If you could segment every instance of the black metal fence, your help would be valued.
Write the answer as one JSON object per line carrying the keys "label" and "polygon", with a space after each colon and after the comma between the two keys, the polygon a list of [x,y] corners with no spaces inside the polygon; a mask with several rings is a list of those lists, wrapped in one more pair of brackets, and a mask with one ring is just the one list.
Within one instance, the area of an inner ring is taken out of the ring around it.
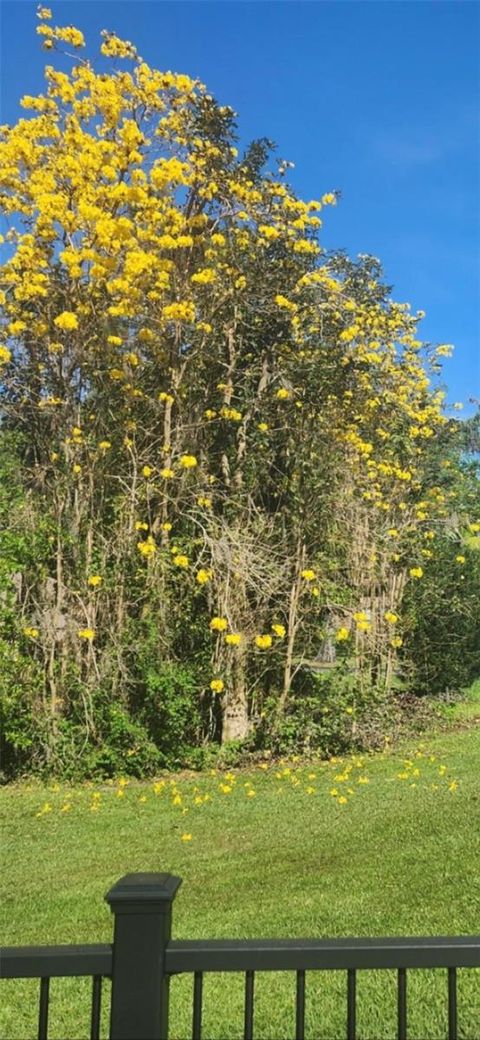
{"label": "black metal fence", "polygon": [[40,978],[38,1040],[48,1040],[49,984],[52,977],[92,977],[91,1040],[99,1039],[103,978],[111,979],[109,1040],[167,1040],[169,1018],[169,985],[172,975],[189,974],[193,975],[192,1040],[202,1040],[203,978],[208,972],[233,972],[245,974],[244,1012],[244,1039],[253,1040],[255,981],[256,972],[288,971],[296,973],[296,1040],[305,1040],[306,972],[340,970],[345,972],[345,1036],[350,1040],[356,1039],[356,992],[357,972],[372,969],[394,969],[397,973],[397,1039],[407,1040],[407,970],[445,968],[445,999],[448,1040],[457,1040],[457,969],[480,968],[480,936],[471,937],[297,940],[253,940],[175,941],[171,939],[172,905],[182,879],[166,874],[131,874],[121,879],[105,896],[114,915],[113,945],[4,948],[1,952],[1,976],[8,979]]}

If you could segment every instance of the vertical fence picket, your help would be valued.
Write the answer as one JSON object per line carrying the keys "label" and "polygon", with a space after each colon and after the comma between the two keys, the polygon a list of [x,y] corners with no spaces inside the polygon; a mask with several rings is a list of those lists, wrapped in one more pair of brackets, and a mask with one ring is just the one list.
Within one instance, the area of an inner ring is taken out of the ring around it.
{"label": "vertical fence picket", "polygon": [[448,968],[448,1040],[457,1040],[457,977],[455,968]]}
{"label": "vertical fence picket", "polygon": [[296,1033],[295,1031],[296,1040],[304,1040],[305,1022],[305,970],[299,970],[296,974]]}
{"label": "vertical fence picket", "polygon": [[202,1022],[202,1007],[203,985],[203,972],[194,972],[194,979],[193,1004],[192,1040],[201,1040]]}
{"label": "vertical fence picket", "polygon": [[90,1040],[99,1040],[100,1028],[101,1003],[102,983],[102,976],[93,976],[92,983],[91,1023],[90,1024]]}
{"label": "vertical fence picket", "polygon": [[347,1040],[356,1040],[356,969],[348,969],[347,976]]}
{"label": "vertical fence picket", "polygon": [[40,979],[39,1015],[38,1022],[38,1040],[47,1040],[48,1028],[49,994],[49,989],[50,979],[46,977]]}
{"label": "vertical fence picket", "polygon": [[398,1017],[398,1025],[397,1032],[398,1040],[407,1040],[407,991],[406,986],[407,982],[406,975],[406,969],[400,968],[398,971],[398,995],[397,999]]}
{"label": "vertical fence picket", "polygon": [[253,1025],[254,1003],[254,971],[247,971],[245,974],[245,996],[244,1019],[244,1040],[253,1040]]}

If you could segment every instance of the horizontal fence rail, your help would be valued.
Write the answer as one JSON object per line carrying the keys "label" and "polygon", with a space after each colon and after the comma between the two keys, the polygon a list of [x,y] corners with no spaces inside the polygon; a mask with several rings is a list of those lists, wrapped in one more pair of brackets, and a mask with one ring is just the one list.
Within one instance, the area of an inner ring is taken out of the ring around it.
{"label": "horizontal fence rail", "polygon": [[50,978],[69,977],[92,977],[92,987],[90,1017],[90,1040],[99,1040],[103,978],[111,978],[113,958],[112,946],[105,944],[94,944],[90,945],[64,945],[48,947],[29,946],[25,947],[5,947],[0,952],[0,977],[4,979],[23,979],[40,978],[37,1040],[48,1040],[48,1027],[50,996]]}
{"label": "horizontal fence rail", "polygon": [[172,941],[167,945],[165,962],[168,975],[194,974],[192,1040],[202,1040],[202,999],[204,974],[211,972],[245,973],[244,1020],[243,1040],[254,1040],[254,990],[255,974],[259,972],[291,971],[296,973],[295,1022],[295,1040],[305,1040],[306,979],[308,971],[346,971],[346,1039],[353,1040],[357,1037],[357,971],[379,970],[397,970],[397,1040],[407,1040],[407,969],[446,969],[446,1019],[448,1040],[457,1040],[457,968],[480,968],[480,937],[407,937],[375,939],[293,940],[246,940]]}
{"label": "horizontal fence rail", "polygon": [[91,945],[77,945],[9,947],[1,949],[1,975],[2,979],[24,978],[88,976],[110,976],[112,971],[112,945],[93,944]]}
{"label": "horizontal fence rail", "polygon": [[357,1040],[357,981],[359,972],[382,969],[396,971],[397,988],[397,1040],[408,1040],[408,970],[437,969],[445,970],[445,1034],[449,1040],[458,1040],[457,971],[466,968],[480,968],[480,936],[447,937],[238,940],[171,940],[172,905],[182,879],[166,874],[140,874],[124,876],[105,897],[114,915],[114,944],[5,948],[1,953],[1,976],[6,979],[39,978],[38,1040],[47,1040],[51,977],[92,977],[90,1040],[99,1040],[103,979],[112,980],[109,1040],[168,1040],[170,978],[192,975],[191,1040],[202,1040],[204,978],[207,973],[239,973],[244,975],[243,1040],[254,1040],[256,973],[288,971],[295,974],[295,1040],[304,1040],[309,972],[340,971],[345,972],[345,1040]]}
{"label": "horizontal fence rail", "polygon": [[210,972],[224,972],[310,970],[373,969],[480,967],[480,937],[409,938],[308,940],[218,940],[170,941],[166,951],[166,967],[169,974],[187,973],[199,971]]}

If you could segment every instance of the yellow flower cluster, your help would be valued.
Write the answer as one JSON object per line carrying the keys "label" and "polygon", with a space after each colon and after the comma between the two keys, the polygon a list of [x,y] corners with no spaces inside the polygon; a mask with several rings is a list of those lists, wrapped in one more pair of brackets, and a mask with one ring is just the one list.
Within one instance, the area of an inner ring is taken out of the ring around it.
{"label": "yellow flower cluster", "polygon": [[255,637],[255,645],[260,649],[267,649],[271,647],[272,643],[272,635],[268,634],[260,634]]}
{"label": "yellow flower cluster", "polygon": [[210,620],[209,628],[213,631],[217,631],[221,632],[226,630],[228,626],[228,622],[226,618],[215,616]]}
{"label": "yellow flower cluster", "polygon": [[[56,41],[69,44],[76,48],[85,47],[85,40],[81,31],[71,26],[61,28],[57,27],[53,28],[44,24],[37,27],[37,33],[43,37],[43,45],[45,49],[51,49]],[[42,8],[43,11],[47,11],[48,15],[44,14],[40,17],[46,18],[51,16],[51,12],[46,8]]]}
{"label": "yellow flower cluster", "polygon": [[225,637],[225,644],[232,646],[240,646],[242,638],[240,633],[228,633]]}
{"label": "yellow flower cluster", "polygon": [[186,454],[181,456],[180,460],[180,464],[183,468],[188,469],[195,468],[198,464],[197,458],[193,455]]}
{"label": "yellow flower cluster", "polygon": [[102,33],[103,41],[100,49],[102,54],[107,57],[133,59],[137,57],[137,53],[135,48],[131,42],[122,40],[114,34],[103,31]]}
{"label": "yellow flower cluster", "polygon": [[177,554],[173,556],[172,561],[174,565],[180,568],[185,569],[189,567],[189,560],[187,556],[183,554]]}
{"label": "yellow flower cluster", "polygon": [[369,631],[371,627],[371,623],[366,612],[364,611],[358,611],[353,613],[353,620],[355,621],[357,630],[365,632]]}
{"label": "yellow flower cluster", "polygon": [[221,693],[224,689],[224,683],[222,679],[216,678],[218,679],[213,679],[210,683],[210,689],[215,693]]}
{"label": "yellow flower cluster", "polygon": [[205,584],[209,582],[213,576],[212,570],[208,568],[200,568],[196,575],[196,581],[201,585]]}
{"label": "yellow flower cluster", "polygon": [[70,331],[78,329],[78,319],[75,313],[68,311],[64,311],[54,319],[54,324],[58,329]]}
{"label": "yellow flower cluster", "polygon": [[240,421],[242,418],[242,413],[236,409],[223,406],[220,410],[220,416],[223,418],[234,421]]}
{"label": "yellow flower cluster", "polygon": [[296,312],[298,306],[293,302],[289,300],[281,294],[277,294],[275,297],[275,302],[279,308],[285,309],[291,312]]}
{"label": "yellow flower cluster", "polygon": [[191,277],[191,281],[196,284],[205,285],[210,284],[216,280],[216,272],[210,268],[206,268],[201,270],[194,273]]}
{"label": "yellow flower cluster", "polygon": [[140,553],[145,557],[150,557],[154,555],[157,549],[157,547],[154,539],[152,536],[148,536],[146,540],[137,543],[137,547]]}
{"label": "yellow flower cluster", "polygon": [[189,301],[183,301],[170,304],[165,306],[162,311],[162,315],[165,320],[193,322],[195,319],[195,306],[193,302]]}

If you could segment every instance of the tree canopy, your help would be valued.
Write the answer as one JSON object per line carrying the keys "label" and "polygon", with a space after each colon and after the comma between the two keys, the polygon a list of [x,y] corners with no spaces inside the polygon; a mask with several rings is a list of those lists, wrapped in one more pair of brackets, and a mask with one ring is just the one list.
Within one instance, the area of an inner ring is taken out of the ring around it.
{"label": "tree canopy", "polygon": [[322,212],[339,201],[334,191],[308,202],[296,196],[269,140],[259,140],[239,155],[234,111],[218,103],[197,79],[148,67],[131,43],[104,31],[96,63],[82,55],[85,43],[80,29],[52,26],[50,10],[40,7],[38,31],[46,50],[68,55],[68,72],[46,65],[44,94],[21,99],[29,115],[1,129],[0,199],[7,223],[1,281],[2,442],[4,550],[2,608],[4,619],[5,736],[13,761],[60,768],[68,759],[92,768],[151,768],[209,740],[264,740],[281,730],[312,675],[304,665],[315,658],[323,677],[314,696],[328,740],[352,728],[373,695],[387,697],[401,674],[415,674],[414,633],[420,623],[428,655],[428,606],[417,593],[436,569],[436,545],[441,541],[456,590],[471,563],[468,606],[459,610],[473,670],[479,647],[470,633],[478,590],[478,478],[463,466],[461,424],[446,417],[437,377],[450,345],[430,346],[418,338],[421,315],[394,301],[375,257],[326,253],[321,244]]}

